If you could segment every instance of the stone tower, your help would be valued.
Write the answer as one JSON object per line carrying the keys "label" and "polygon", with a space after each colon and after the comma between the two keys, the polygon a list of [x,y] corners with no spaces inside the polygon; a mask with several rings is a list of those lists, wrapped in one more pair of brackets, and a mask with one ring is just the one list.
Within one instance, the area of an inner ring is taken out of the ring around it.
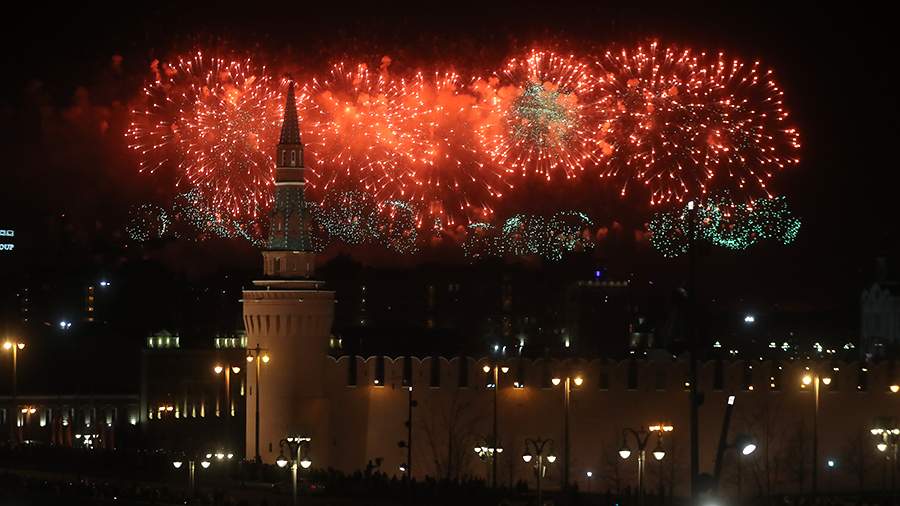
{"label": "stone tower", "polygon": [[298,435],[313,437],[312,449],[313,457],[323,463],[327,461],[329,406],[324,393],[325,369],[329,339],[334,313],[334,292],[323,289],[324,282],[313,280],[315,269],[315,254],[311,247],[310,220],[304,197],[305,175],[304,160],[294,93],[294,83],[290,82],[288,90],[282,129],[276,153],[275,201],[270,217],[270,229],[267,247],[262,253],[265,279],[253,282],[254,288],[243,292],[243,317],[249,348],[258,345],[267,351],[272,360],[261,367],[259,393],[255,389],[255,367],[248,367],[248,381],[247,410],[246,455],[249,460],[255,456],[256,404],[258,394],[260,403],[259,454],[264,462],[272,463],[279,456],[279,441],[287,436]]}

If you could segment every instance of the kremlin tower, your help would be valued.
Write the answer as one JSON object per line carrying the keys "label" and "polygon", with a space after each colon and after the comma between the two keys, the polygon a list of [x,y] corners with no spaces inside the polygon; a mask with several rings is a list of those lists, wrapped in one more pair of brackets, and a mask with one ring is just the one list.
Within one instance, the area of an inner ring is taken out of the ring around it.
{"label": "kremlin tower", "polygon": [[248,379],[246,442],[246,457],[251,458],[256,455],[256,404],[258,395],[260,404],[259,454],[264,462],[271,463],[278,457],[280,439],[295,435],[313,438],[312,451],[320,460],[326,458],[329,405],[324,393],[325,367],[334,313],[334,292],[323,289],[324,282],[313,280],[315,272],[315,252],[311,249],[310,218],[304,197],[305,177],[304,158],[294,92],[294,83],[290,81],[285,107],[283,124],[276,153],[275,200],[270,217],[270,228],[267,247],[263,252],[264,279],[253,282],[254,288],[243,292],[243,319],[249,347],[261,346],[271,358],[271,362],[261,366],[260,392],[255,391],[255,379],[250,372]]}

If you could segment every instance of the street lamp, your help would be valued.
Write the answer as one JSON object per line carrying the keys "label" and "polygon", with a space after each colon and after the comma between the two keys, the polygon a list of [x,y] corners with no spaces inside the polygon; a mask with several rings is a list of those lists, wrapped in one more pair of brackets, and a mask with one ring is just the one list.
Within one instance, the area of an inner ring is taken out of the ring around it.
{"label": "street lamp", "polygon": [[[11,353],[12,361],[12,396],[13,412],[17,409],[17,356],[19,352],[25,349],[26,344],[23,342],[12,340],[5,340],[2,346],[2,349]],[[13,442],[16,443],[16,424],[11,424],[11,437]]]}
{"label": "street lamp", "polygon": [[643,506],[644,502],[644,481],[646,454],[646,447],[651,435],[656,434],[657,438],[657,444],[652,453],[654,457],[659,463],[665,458],[666,453],[662,445],[662,438],[664,433],[673,431],[674,427],[670,424],[659,424],[649,426],[647,430],[642,428],[638,430],[627,428],[623,429],[622,446],[618,453],[623,460],[630,458],[632,452],[627,443],[627,436],[632,435],[637,445],[638,483],[638,497],[639,505]]}
{"label": "street lamp", "polygon": [[[281,440],[279,444],[280,448],[280,453],[275,463],[280,467],[283,468],[290,464],[292,480],[292,504],[295,506],[298,504],[298,466],[307,469],[311,466],[312,462],[309,455],[311,442],[311,438],[307,437],[288,437]],[[284,456],[286,452],[288,456]]]}
{"label": "street lamp", "polygon": [[585,474],[588,482],[588,493],[592,492],[591,491],[592,486],[593,472],[588,470]]}
{"label": "street lamp", "polygon": [[190,497],[193,497],[198,477],[196,473],[196,464],[199,460],[200,466],[204,469],[208,469],[211,465],[214,458],[221,461],[225,459],[230,460],[234,457],[234,453],[219,451],[214,454],[208,453],[202,455],[194,454],[189,457],[182,455],[175,458],[171,463],[176,470],[180,470],[187,462],[188,484],[188,493]]}
{"label": "street lamp", "polygon": [[[482,462],[490,463],[492,465],[492,469],[496,469],[495,461],[504,450],[498,442],[492,438],[484,438],[474,447],[474,452]],[[496,486],[496,482],[494,482],[494,486]]]}
{"label": "street lamp", "polygon": [[896,419],[888,417],[881,417],[875,420],[874,427],[869,431],[876,438],[876,449],[885,455],[886,462],[891,462],[891,495],[893,498],[896,488],[896,477],[898,453],[898,446],[900,446],[900,424]]}
{"label": "street lamp", "polygon": [[232,415],[232,411],[231,388],[230,384],[231,380],[230,377],[232,373],[236,375],[241,372],[241,367],[236,365],[226,366],[222,366],[220,363],[214,366],[213,370],[215,374],[219,375],[224,373],[226,393],[226,404],[227,416]]}
{"label": "street lamp", "polygon": [[[487,386],[493,389],[493,427],[491,439],[491,448],[497,448],[499,439],[498,428],[498,403],[499,377],[501,373],[504,374],[508,373],[510,367],[494,363],[493,365],[485,364],[482,369],[486,374],[493,372],[493,382]],[[492,451],[490,456],[491,464],[492,488],[496,488],[497,484],[497,460]]]}
{"label": "street lamp", "polygon": [[261,348],[258,342],[256,347],[247,350],[247,355],[246,359],[248,363],[256,362],[255,391],[255,422],[254,426],[255,432],[255,461],[257,464],[261,463],[260,449],[259,445],[260,433],[260,372],[261,364],[268,364],[270,358],[266,349]]}
{"label": "street lamp", "polygon": [[544,464],[545,459],[548,464],[553,464],[556,460],[556,456],[553,450],[553,441],[550,439],[525,439],[525,450],[522,456],[523,461],[527,464],[532,463],[537,476],[537,493],[538,505],[542,505],[542,478],[549,465]]}
{"label": "street lamp", "polygon": [[583,383],[585,379],[579,374],[574,376],[568,375],[565,378],[557,377],[552,378],[552,383],[555,387],[563,383],[564,397],[564,454],[562,484],[563,489],[568,488],[569,484],[570,446],[570,431],[569,427],[570,409],[570,403],[573,387],[580,387]]}
{"label": "street lamp", "polygon": [[801,377],[801,388],[805,388],[812,385],[814,392],[814,408],[812,458],[812,481],[811,483],[813,500],[815,503],[817,497],[818,460],[818,415],[820,403],[820,382],[829,386],[831,382],[830,374],[820,375],[817,369],[811,369],[807,368],[807,372]]}

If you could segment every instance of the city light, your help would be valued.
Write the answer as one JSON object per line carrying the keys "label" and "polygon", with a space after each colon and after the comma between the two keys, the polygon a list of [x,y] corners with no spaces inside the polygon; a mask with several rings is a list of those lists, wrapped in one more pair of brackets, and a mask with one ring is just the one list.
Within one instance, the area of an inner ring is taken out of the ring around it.
{"label": "city light", "polygon": [[173,463],[172,463],[175,469],[179,469],[182,467],[183,463],[182,461],[173,461]]}
{"label": "city light", "polygon": [[221,365],[216,365],[214,368],[214,372],[217,374],[221,374],[224,369]]}
{"label": "city light", "polygon": [[744,323],[749,324],[755,323],[755,316],[751,314],[749,314],[744,317]]}

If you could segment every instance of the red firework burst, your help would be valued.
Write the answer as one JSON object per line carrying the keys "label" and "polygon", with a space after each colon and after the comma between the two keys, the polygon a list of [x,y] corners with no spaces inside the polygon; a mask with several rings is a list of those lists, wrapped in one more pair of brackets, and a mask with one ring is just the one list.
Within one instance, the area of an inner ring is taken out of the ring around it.
{"label": "red firework burst", "polygon": [[351,68],[340,63],[333,66],[327,79],[314,80],[307,84],[301,105],[302,127],[311,170],[310,185],[320,199],[328,192],[334,190],[363,189],[380,201],[398,192],[398,166],[402,157],[398,150],[404,141],[405,132],[397,127],[398,122],[396,102],[401,92],[384,67],[381,72],[371,72],[364,63]]}
{"label": "red firework burst", "polygon": [[276,83],[266,75],[266,67],[255,67],[250,60],[229,60],[205,57],[199,52],[189,58],[178,58],[174,64],[153,64],[154,81],[143,89],[147,105],[133,111],[131,124],[126,134],[130,140],[130,147],[140,154],[140,168],[152,172],[168,164],[177,169],[178,184],[184,181],[199,192],[205,205],[215,212],[238,219],[255,219],[268,208],[271,197],[274,163],[271,154],[280,123],[279,91]]}
{"label": "red firework burst", "polygon": [[494,162],[504,168],[524,174],[537,173],[549,179],[554,171],[562,170],[567,178],[572,178],[600,161],[602,154],[596,142],[596,115],[602,111],[603,97],[598,94],[598,82],[589,66],[571,56],[566,57],[547,51],[533,50],[527,58],[510,60],[503,71],[489,80],[476,83],[476,88],[484,94],[491,113],[478,131],[483,148]]}
{"label": "red firework burst", "polygon": [[796,130],[784,125],[787,114],[783,107],[780,91],[768,75],[760,75],[757,64],[748,67],[736,61],[726,63],[722,55],[712,59],[703,53],[696,55],[687,49],[663,48],[655,42],[646,47],[638,46],[632,50],[609,51],[597,62],[600,72],[599,87],[607,99],[606,117],[601,121],[597,143],[607,156],[603,175],[620,176],[623,196],[630,181],[638,182],[648,187],[651,203],[680,201],[694,194],[705,194],[714,186],[735,185],[745,190],[750,182],[768,195],[765,184],[774,169],[797,161],[782,154],[799,146]]}
{"label": "red firework burst", "polygon": [[475,133],[485,116],[479,97],[465,90],[457,73],[450,72],[428,76],[419,73],[409,82],[401,82],[401,97],[396,103],[399,108],[399,127],[405,134],[399,151],[403,156],[398,193],[393,198],[411,201],[418,210],[417,217],[418,226],[445,226],[452,227],[467,224],[471,221],[487,221],[493,216],[493,203],[511,186],[504,181],[505,172],[494,166],[482,156]]}

